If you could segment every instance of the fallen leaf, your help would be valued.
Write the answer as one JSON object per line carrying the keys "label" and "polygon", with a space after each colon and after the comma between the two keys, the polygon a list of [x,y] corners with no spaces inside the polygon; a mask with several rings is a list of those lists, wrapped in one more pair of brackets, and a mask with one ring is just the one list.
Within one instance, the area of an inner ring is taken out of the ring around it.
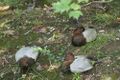
{"label": "fallen leaf", "polygon": [[6,5],[8,6],[0,6],[0,12],[5,11],[10,9],[10,6]]}
{"label": "fallen leaf", "polygon": [[5,48],[1,49],[0,50],[0,54],[4,53],[8,50]]}
{"label": "fallen leaf", "polygon": [[106,31],[104,30],[99,30],[100,33],[104,33]]}
{"label": "fallen leaf", "polygon": [[2,32],[4,33],[2,34],[9,36],[13,36],[15,33],[15,31],[13,30],[7,30]]}
{"label": "fallen leaf", "polygon": [[47,27],[41,26],[36,26],[35,28],[34,26],[32,30],[35,32],[40,33],[47,33]]}
{"label": "fallen leaf", "polygon": [[50,72],[55,69],[57,69],[61,66],[58,64],[51,64],[48,69],[49,72],[50,70]]}

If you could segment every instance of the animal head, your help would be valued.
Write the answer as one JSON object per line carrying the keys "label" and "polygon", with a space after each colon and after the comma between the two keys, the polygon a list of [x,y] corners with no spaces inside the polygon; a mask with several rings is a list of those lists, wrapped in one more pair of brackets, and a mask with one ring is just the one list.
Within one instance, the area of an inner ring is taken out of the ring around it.
{"label": "animal head", "polygon": [[32,66],[32,65],[35,61],[35,60],[31,58],[24,56],[26,57],[21,58],[18,62],[18,64],[19,64],[21,68],[21,72],[24,73],[25,73],[29,70],[27,69]]}
{"label": "animal head", "polygon": [[85,29],[84,27],[80,27],[76,28],[73,32],[73,35],[81,34]]}
{"label": "animal head", "polygon": [[64,61],[62,65],[62,72],[67,73],[65,72],[70,72],[70,64],[74,61],[74,57],[73,53],[70,52],[66,54],[65,57]]}
{"label": "animal head", "polygon": [[85,29],[84,27],[79,27],[75,29],[73,33],[72,40],[72,44],[75,46],[81,46],[85,44],[86,42],[86,40],[82,33]]}

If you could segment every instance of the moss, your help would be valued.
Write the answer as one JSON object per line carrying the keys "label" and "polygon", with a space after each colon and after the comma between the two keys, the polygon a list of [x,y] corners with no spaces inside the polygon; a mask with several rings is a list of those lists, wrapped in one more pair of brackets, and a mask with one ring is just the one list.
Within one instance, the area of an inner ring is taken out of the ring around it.
{"label": "moss", "polygon": [[94,15],[92,19],[96,24],[108,25],[114,21],[116,17],[112,15],[106,13],[102,14],[96,13],[95,17]]}

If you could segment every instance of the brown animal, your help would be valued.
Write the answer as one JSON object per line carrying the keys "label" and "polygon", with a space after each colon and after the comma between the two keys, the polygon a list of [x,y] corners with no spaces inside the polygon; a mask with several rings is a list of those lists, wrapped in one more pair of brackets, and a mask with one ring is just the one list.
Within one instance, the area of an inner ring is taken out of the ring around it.
{"label": "brown animal", "polygon": [[62,65],[62,70],[61,68],[62,72],[66,73],[67,71],[67,73],[70,72],[71,72],[70,69],[70,64],[74,61],[74,57],[73,53],[70,52],[66,54],[65,57],[64,61]]}
{"label": "brown animal", "polygon": [[85,28],[83,27],[80,27],[76,28],[73,32],[72,41],[72,45],[75,46],[81,46],[85,44],[86,42],[86,40],[82,33],[83,33],[84,30],[85,32]]}
{"label": "brown animal", "polygon": [[98,63],[97,59],[92,58],[92,57],[81,55],[74,56],[74,54],[70,52],[68,53],[67,53],[63,62],[62,67],[62,72],[65,73],[72,73],[70,72],[75,73],[82,73],[86,72],[90,70],[94,67],[94,64],[91,64],[92,61],[95,61],[95,64]]}
{"label": "brown animal", "polygon": [[35,60],[26,56],[22,58],[18,61],[18,63],[21,68],[21,73],[25,74],[29,69],[35,62]]}
{"label": "brown animal", "polygon": [[38,56],[39,52],[33,49],[38,48],[36,47],[24,47],[22,48],[21,48],[16,52],[15,57],[16,61],[19,65],[21,69],[21,73],[25,74],[29,69],[30,67],[31,69],[31,66],[35,63]]}
{"label": "brown animal", "polygon": [[97,36],[97,33],[95,29],[91,27],[85,29],[84,27],[79,27],[75,29],[73,33],[72,40],[72,45],[77,46],[81,46],[87,43],[88,42],[90,42],[95,40]]}

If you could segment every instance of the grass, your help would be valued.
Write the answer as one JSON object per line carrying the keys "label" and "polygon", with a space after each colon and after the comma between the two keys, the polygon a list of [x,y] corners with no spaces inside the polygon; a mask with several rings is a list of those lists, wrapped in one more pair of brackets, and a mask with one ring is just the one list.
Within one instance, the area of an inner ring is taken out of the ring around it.
{"label": "grass", "polygon": [[94,41],[86,44],[85,46],[81,47],[80,51],[84,53],[85,54],[89,54],[91,50],[92,51],[97,51],[108,42],[109,42],[110,38],[111,36],[111,38],[115,36],[106,35],[102,34],[98,34],[97,39]]}
{"label": "grass", "polygon": [[[0,28],[1,31],[11,29],[15,30],[18,34],[14,34],[14,36],[7,36],[0,32],[0,44],[1,50],[5,48],[5,49],[9,49],[4,51],[6,52],[1,52],[0,53],[7,55],[5,53],[8,55],[14,55],[17,50],[17,48],[18,48],[26,44],[26,43],[30,43],[34,44],[34,41],[38,40],[38,38],[41,38],[45,41],[41,44],[37,44],[41,47],[42,45],[42,47],[47,45],[49,49],[52,54],[61,58],[63,58],[66,53],[66,52],[70,51],[74,52],[78,50],[76,49],[80,49],[81,50],[77,53],[79,54],[88,55],[93,55],[97,58],[99,59],[103,59],[109,57],[112,61],[112,63],[111,64],[108,63],[104,63],[104,62],[96,67],[96,71],[92,70],[94,71],[89,74],[94,74],[98,75],[100,71],[101,72],[101,76],[100,74],[101,79],[105,80],[107,75],[110,75],[107,73],[109,73],[114,76],[112,69],[113,68],[117,69],[118,67],[119,69],[119,58],[118,60],[119,53],[119,49],[118,52],[113,51],[110,53],[105,53],[100,50],[101,48],[111,41],[114,41],[116,37],[117,32],[118,33],[116,28],[112,28],[106,27],[109,29],[104,33],[98,33],[97,39],[95,41],[88,43],[84,46],[77,48],[73,47],[70,42],[71,34],[72,32],[68,30],[71,30],[71,28],[76,28],[74,27],[70,27],[69,23],[66,29],[66,27],[63,27],[67,25],[62,24],[58,25],[58,23],[51,23],[51,24],[55,26],[50,26],[50,23],[49,24],[42,22],[44,21],[42,20],[47,21],[49,20],[44,18],[42,18],[43,13],[39,13],[43,11],[36,10],[32,12],[28,13],[25,14],[27,15],[21,15],[22,10],[18,10],[20,9],[16,10],[15,11],[14,15],[9,15],[9,19],[7,16],[1,19],[0,22],[0,27],[3,23],[4,25],[1,27]],[[46,71],[48,70],[41,71],[37,71],[34,66],[33,68],[26,78],[26,80],[28,79],[37,80],[59,80],[61,79],[61,75],[59,72],[59,70],[54,70],[51,72]],[[93,25],[98,26],[100,24],[104,26],[104,25],[108,25],[112,23],[116,16],[113,16],[113,14],[106,13],[102,14],[98,13],[93,17],[92,15],[91,18],[94,22],[95,20],[95,24]],[[33,26],[38,25],[45,24],[46,26],[47,27],[51,27],[55,28],[55,30],[49,34],[46,34],[49,32],[47,32],[44,34],[39,33],[31,32],[26,35],[23,34],[30,30],[31,30]],[[66,34],[64,36],[64,38],[60,38],[60,40],[62,40],[62,42],[58,43],[45,44],[45,43],[55,31],[58,32],[58,34],[54,39],[60,41],[57,39],[55,39],[60,37],[59,33]],[[79,80],[82,78],[81,74],[75,74],[71,75],[65,75],[65,80]],[[11,73],[9,73],[9,71],[14,72],[15,71],[11,71],[17,67],[11,67],[10,68],[8,71],[8,66],[5,66],[0,73],[6,73],[3,76],[5,80]],[[47,59],[42,56],[43,63],[44,62],[49,62]],[[25,78],[24,77],[20,77],[17,79],[21,80],[25,80]],[[11,63],[15,62],[14,59],[15,58],[12,58],[13,62],[10,62],[9,65],[11,66]],[[10,48],[15,49],[15,51],[13,50],[10,52],[9,51]],[[8,19],[8,22],[6,23],[4,24],[4,22],[2,20],[7,21]],[[111,66],[109,67],[107,67],[108,64]],[[114,71],[116,75],[118,73]],[[8,54],[9,53],[14,53],[14,54]],[[50,20],[55,20],[53,19],[49,19]],[[10,75],[13,76],[14,74]],[[46,17],[46,16],[47,15],[43,16]],[[97,27],[95,28],[99,29]],[[57,21],[52,21],[55,22]],[[105,77],[104,75],[105,72]],[[47,56],[49,56],[48,54]],[[57,57],[56,59],[58,59]],[[54,63],[53,61],[52,63]],[[63,26],[60,26],[61,25]]]}
{"label": "grass", "polygon": [[73,74],[73,79],[71,80],[82,80],[81,77],[82,76],[78,73],[74,73],[76,74]]}
{"label": "grass", "polygon": [[96,15],[92,17],[93,22],[95,22],[95,23],[100,25],[100,24],[104,25],[108,25],[113,22],[116,18],[116,16],[106,13],[96,13]]}

